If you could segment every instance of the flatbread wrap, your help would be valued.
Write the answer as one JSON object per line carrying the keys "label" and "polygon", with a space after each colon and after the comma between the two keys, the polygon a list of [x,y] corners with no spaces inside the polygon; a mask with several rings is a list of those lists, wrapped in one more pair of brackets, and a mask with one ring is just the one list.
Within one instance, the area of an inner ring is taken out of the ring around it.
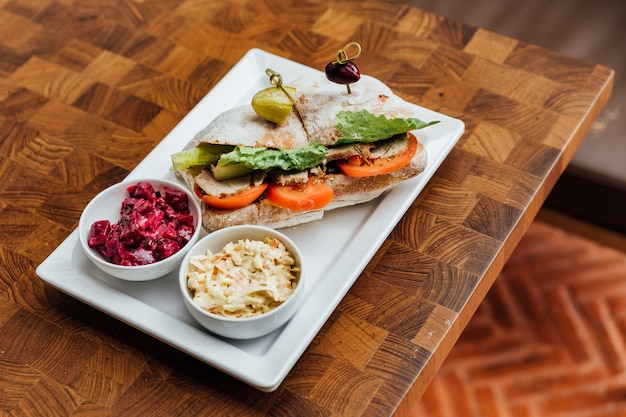
{"label": "flatbread wrap", "polygon": [[173,169],[189,186],[203,203],[203,227],[210,232],[230,225],[245,224],[258,224],[276,228],[293,226],[323,218],[325,211],[371,201],[393,188],[400,182],[419,175],[427,164],[426,150],[413,131],[432,125],[438,121],[422,121],[414,117],[414,107],[393,93],[384,83],[370,76],[362,76],[359,82],[353,85],[350,93],[321,75],[291,81],[295,107],[281,125],[262,119],[250,104],[225,111],[197,133],[181,152],[172,155]]}

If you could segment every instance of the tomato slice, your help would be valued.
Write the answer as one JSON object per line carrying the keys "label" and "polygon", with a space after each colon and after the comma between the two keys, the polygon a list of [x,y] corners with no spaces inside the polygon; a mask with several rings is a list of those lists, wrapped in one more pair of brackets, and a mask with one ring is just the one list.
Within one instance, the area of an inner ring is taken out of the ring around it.
{"label": "tomato slice", "polygon": [[227,210],[242,208],[250,204],[260,197],[267,188],[268,184],[264,183],[256,186],[251,186],[242,191],[229,196],[217,197],[205,194],[202,191],[195,183],[194,186],[194,192],[200,199],[208,205],[215,208]]}
{"label": "tomato slice", "polygon": [[409,145],[406,151],[403,153],[391,158],[378,158],[369,161],[365,161],[359,156],[349,158],[345,161],[338,162],[338,166],[345,175],[353,177],[365,177],[377,175],[395,171],[409,164],[409,163],[417,151],[418,145],[417,138],[411,133],[409,133]]}
{"label": "tomato slice", "polygon": [[321,209],[333,200],[333,191],[331,187],[324,182],[312,177],[306,184],[300,185],[288,185],[270,184],[267,191],[267,200],[270,204],[295,211],[301,211]]}

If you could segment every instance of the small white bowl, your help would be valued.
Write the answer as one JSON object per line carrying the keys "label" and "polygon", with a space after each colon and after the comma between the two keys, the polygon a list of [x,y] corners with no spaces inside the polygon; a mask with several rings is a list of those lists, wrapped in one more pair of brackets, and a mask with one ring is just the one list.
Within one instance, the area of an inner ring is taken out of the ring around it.
{"label": "small white bowl", "polygon": [[[134,180],[127,180],[113,185],[96,195],[84,209],[79,221],[78,230],[81,247],[86,255],[93,263],[97,267],[108,274],[120,279],[131,281],[147,281],[159,278],[177,269],[185,255],[198,240],[201,234],[202,222],[201,208],[197,199],[183,186],[174,182],[162,179],[138,179]],[[177,252],[169,257],[148,265],[128,266],[118,265],[110,262],[103,257],[98,250],[89,247],[87,241],[88,236],[92,223],[101,220],[109,220],[112,225],[120,220],[120,210],[123,200],[128,196],[127,187],[140,182],[150,182],[154,189],[162,192],[167,189],[172,189],[184,192],[188,197],[188,207],[194,218],[195,230],[189,242]]]}
{"label": "small white bowl", "polygon": [[[216,334],[227,338],[238,339],[250,339],[266,335],[279,328],[289,320],[300,306],[303,300],[306,268],[304,264],[301,252],[292,240],[283,234],[273,229],[267,227],[254,225],[239,225],[223,228],[211,233],[198,241],[185,256],[180,267],[179,284],[185,306],[196,321],[206,329]],[[226,244],[244,239],[257,240],[261,241],[267,236],[274,237],[281,241],[293,257],[300,270],[297,286],[292,295],[279,306],[267,312],[257,316],[242,318],[232,318],[211,313],[194,303],[187,285],[187,274],[190,258],[195,255],[205,254],[208,248],[213,253],[219,253]]]}

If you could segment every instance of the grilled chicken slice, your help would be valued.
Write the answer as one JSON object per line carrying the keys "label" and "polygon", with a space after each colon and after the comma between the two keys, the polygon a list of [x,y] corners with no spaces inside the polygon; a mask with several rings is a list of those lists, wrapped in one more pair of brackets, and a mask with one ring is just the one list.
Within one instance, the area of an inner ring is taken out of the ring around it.
{"label": "grilled chicken slice", "polygon": [[303,170],[305,171],[291,172],[283,172],[279,173],[272,178],[273,182],[274,182],[280,185],[286,185],[303,184],[307,182],[309,177],[309,170]]}
{"label": "grilled chicken slice", "polygon": [[254,173],[234,178],[228,180],[218,181],[214,178],[210,170],[205,168],[195,179],[197,185],[205,194],[217,197],[232,195],[244,190],[252,185],[258,185],[262,183],[265,177],[265,172]]}
{"label": "grilled chicken slice", "polygon": [[403,153],[407,150],[409,146],[409,142],[408,135],[404,135],[403,137],[397,139],[381,141],[377,143],[377,146],[371,151],[370,155],[370,159],[383,158],[388,158],[393,157],[399,155]]}
{"label": "grilled chicken slice", "polygon": [[329,148],[326,159],[327,161],[340,160],[346,159],[352,156],[358,155],[368,160],[370,154],[370,150],[376,145],[368,143],[360,143],[358,144],[352,144]]}
{"label": "grilled chicken slice", "polygon": [[379,158],[386,158],[398,155],[406,151],[409,143],[408,139],[408,135],[398,135],[390,139],[380,141],[373,143],[364,143],[344,145],[328,149],[327,161],[347,159],[351,156],[357,155],[365,160]]}

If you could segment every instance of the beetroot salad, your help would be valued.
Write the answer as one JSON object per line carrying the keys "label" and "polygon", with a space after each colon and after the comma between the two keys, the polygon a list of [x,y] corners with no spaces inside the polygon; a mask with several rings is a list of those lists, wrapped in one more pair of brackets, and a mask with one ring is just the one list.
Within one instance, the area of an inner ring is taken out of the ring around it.
{"label": "beetroot salad", "polygon": [[87,242],[89,246],[98,250],[109,262],[120,265],[131,266],[150,264],[166,258],[178,252],[192,237],[195,230],[194,219],[189,210],[187,194],[181,191],[165,188],[163,192],[155,191],[152,185],[147,182],[139,182],[126,188],[129,195],[122,201],[119,223],[111,224],[107,219],[94,222],[90,229]]}

